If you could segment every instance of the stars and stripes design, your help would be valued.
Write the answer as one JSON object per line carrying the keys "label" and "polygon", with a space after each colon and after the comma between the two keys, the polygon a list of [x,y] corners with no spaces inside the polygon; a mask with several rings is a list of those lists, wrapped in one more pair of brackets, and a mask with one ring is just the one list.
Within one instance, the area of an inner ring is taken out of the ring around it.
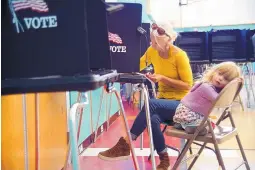
{"label": "stars and stripes design", "polygon": [[123,43],[122,40],[118,34],[114,34],[109,32],[108,35],[109,41],[114,43],[121,44]]}
{"label": "stars and stripes design", "polygon": [[47,5],[45,1],[44,3],[44,0],[12,0],[12,4],[15,12],[16,11],[27,9],[30,9],[37,12],[48,12],[49,10]]}

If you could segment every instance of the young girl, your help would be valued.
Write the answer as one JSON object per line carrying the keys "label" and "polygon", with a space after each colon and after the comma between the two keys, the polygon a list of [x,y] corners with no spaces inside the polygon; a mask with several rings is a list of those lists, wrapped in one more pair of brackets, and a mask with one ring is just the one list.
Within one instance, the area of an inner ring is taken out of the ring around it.
{"label": "young girl", "polygon": [[[182,126],[178,128],[182,128],[188,133],[194,133],[195,127],[199,126],[204,117],[209,114],[209,111],[213,103],[216,99],[220,91],[231,81],[236,78],[240,78],[241,76],[240,69],[235,63],[231,62],[224,62],[213,67],[206,73],[202,79],[202,81],[194,85],[190,91],[181,101],[176,110],[173,120],[178,125]],[[200,132],[200,135],[203,135],[207,133],[206,129]]]}

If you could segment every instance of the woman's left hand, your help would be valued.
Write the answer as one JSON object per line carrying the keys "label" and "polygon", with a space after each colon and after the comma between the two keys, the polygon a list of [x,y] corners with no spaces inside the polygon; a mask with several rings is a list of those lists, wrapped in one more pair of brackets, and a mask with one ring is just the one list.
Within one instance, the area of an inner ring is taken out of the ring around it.
{"label": "woman's left hand", "polygon": [[159,74],[154,74],[156,73],[152,74],[147,74],[146,76],[155,83],[156,83],[162,80],[163,76]]}

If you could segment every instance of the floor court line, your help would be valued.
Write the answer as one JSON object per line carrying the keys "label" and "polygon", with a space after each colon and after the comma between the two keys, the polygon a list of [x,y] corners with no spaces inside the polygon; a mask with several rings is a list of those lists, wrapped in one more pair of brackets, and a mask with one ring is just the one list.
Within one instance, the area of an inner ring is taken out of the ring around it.
{"label": "floor court line", "polygon": [[[104,151],[110,148],[88,148],[80,155],[83,156],[97,156],[99,152]],[[222,156],[225,158],[236,158],[240,157],[239,151],[237,150],[221,150]],[[148,156],[150,153],[150,148],[143,148],[143,150],[142,150],[139,148],[135,148],[135,152],[137,156]],[[203,156],[208,157],[215,157],[215,155],[212,151],[208,150],[205,149],[202,154]],[[176,157],[178,156],[178,154],[177,152],[170,149],[168,149],[168,152],[169,156]],[[158,155],[155,151],[155,156],[159,156]],[[194,149],[195,152],[197,152],[197,149]]]}

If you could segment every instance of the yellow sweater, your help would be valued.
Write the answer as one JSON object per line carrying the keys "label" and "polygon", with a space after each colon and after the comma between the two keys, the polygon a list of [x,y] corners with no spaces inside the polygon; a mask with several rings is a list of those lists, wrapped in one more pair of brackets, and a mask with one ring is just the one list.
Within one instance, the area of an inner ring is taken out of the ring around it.
{"label": "yellow sweater", "polygon": [[[186,53],[186,52],[175,46],[171,46],[169,52],[169,57],[168,59],[164,59],[160,57],[157,51],[151,47],[149,47],[145,53],[140,59],[140,70],[143,70],[146,66],[146,55],[147,57],[147,64],[153,64],[154,70],[155,73],[158,74],[166,76],[166,77],[178,80],[182,80],[183,82],[187,82],[191,87],[193,83],[193,80],[191,68],[189,63],[189,59]],[[180,90],[169,86],[161,82],[159,82],[158,96],[156,97],[160,98],[171,99],[180,100],[187,94],[189,90]]]}

